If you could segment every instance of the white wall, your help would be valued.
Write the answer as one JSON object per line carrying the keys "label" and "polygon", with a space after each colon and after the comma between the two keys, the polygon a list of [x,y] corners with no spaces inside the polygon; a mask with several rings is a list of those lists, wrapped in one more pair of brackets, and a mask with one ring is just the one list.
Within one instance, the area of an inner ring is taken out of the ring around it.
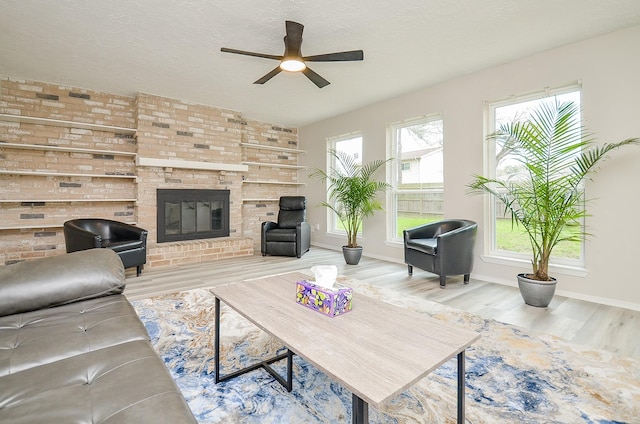
{"label": "white wall", "polygon": [[[311,169],[325,166],[325,138],[360,130],[363,135],[363,162],[387,156],[386,124],[421,115],[441,113],[444,121],[445,218],[471,218],[480,224],[473,277],[515,286],[515,274],[531,269],[527,263],[506,265],[489,262],[484,257],[484,210],[482,196],[468,196],[465,191],[472,174],[483,174],[483,134],[485,102],[553,87],[563,86],[579,80],[582,84],[582,102],[586,126],[594,132],[600,142],[614,142],[631,137],[640,137],[640,57],[637,53],[640,42],[640,26],[631,28],[552,50],[455,79],[300,128],[299,132],[300,148],[309,152],[300,159],[309,169],[300,173],[301,181],[307,181],[308,221],[321,227],[312,234],[312,244],[339,249],[346,239],[326,234],[326,209],[317,205],[325,198],[324,188],[319,182],[306,178]],[[587,195],[596,199],[589,209],[591,216],[586,223],[594,236],[586,245],[586,275],[557,271],[554,275],[559,278],[558,294],[640,310],[640,280],[635,268],[640,262],[640,146],[632,146],[614,153],[587,187]],[[365,221],[365,231],[359,243],[364,246],[365,255],[403,262],[402,246],[385,244],[386,229],[384,212]],[[413,278],[420,278],[421,272],[415,272]]]}

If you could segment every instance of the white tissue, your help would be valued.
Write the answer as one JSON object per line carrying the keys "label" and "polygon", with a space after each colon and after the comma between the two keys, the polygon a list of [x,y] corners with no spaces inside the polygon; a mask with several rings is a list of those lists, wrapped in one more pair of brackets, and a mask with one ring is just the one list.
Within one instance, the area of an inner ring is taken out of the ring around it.
{"label": "white tissue", "polygon": [[312,271],[315,277],[315,284],[325,288],[332,289],[336,280],[337,274],[337,267],[334,265],[319,265],[311,267],[311,271]]}

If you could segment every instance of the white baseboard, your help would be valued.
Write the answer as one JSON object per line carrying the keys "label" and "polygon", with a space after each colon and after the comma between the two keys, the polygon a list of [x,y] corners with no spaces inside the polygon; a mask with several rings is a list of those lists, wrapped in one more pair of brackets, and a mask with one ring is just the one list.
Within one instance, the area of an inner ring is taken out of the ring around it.
{"label": "white baseboard", "polygon": [[[569,298],[579,300],[615,307],[633,310],[636,311],[640,311],[640,304],[632,302],[626,302],[624,301],[596,296],[592,296],[570,291],[562,290],[556,290],[555,294]],[[509,280],[480,275],[472,273],[470,278],[477,280],[486,282],[499,284],[512,287],[518,287],[517,281],[514,274],[514,278]]]}
{"label": "white baseboard", "polygon": [[[615,307],[633,310],[634,311],[640,311],[640,304],[632,302],[627,302],[613,299],[587,295],[570,291],[561,290],[557,290],[555,294],[573,299],[585,301]],[[518,287],[516,278],[510,279],[503,279],[472,273],[471,279],[513,287]],[[404,262],[397,259],[368,253],[364,249],[363,256],[394,263],[403,264]],[[319,243],[312,243],[312,245],[329,250],[341,251],[341,248],[334,245],[323,244]]]}

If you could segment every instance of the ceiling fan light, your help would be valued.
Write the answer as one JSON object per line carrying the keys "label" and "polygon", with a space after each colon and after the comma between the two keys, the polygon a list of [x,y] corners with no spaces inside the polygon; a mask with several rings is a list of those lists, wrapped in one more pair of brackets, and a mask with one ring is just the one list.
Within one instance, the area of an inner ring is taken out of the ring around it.
{"label": "ceiling fan light", "polygon": [[298,72],[304,70],[306,67],[305,63],[301,59],[297,58],[284,58],[279,65],[282,70],[290,72]]}

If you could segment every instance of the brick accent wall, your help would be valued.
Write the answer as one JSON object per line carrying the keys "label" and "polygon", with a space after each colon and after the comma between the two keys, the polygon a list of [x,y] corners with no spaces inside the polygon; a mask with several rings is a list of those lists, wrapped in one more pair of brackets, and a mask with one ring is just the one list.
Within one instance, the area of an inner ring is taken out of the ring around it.
{"label": "brick accent wall", "polygon": [[[251,255],[259,246],[261,221],[275,219],[278,198],[282,195],[298,195],[297,175],[298,169],[297,130],[267,123],[252,121],[233,111],[140,93],[134,98],[38,82],[14,80],[0,76],[0,113],[4,114],[134,129],[130,132],[93,127],[81,128],[71,125],[55,125],[0,119],[0,209],[0,265],[46,256],[63,254],[65,250],[62,222],[77,217],[103,217],[136,224],[149,230],[147,268],[236,256]],[[230,190],[230,237],[216,239],[156,244],[156,188],[201,188]],[[139,158],[165,159],[245,166],[243,171],[189,169],[181,166],[143,166],[138,163]],[[277,150],[259,148],[255,145],[266,146]],[[42,150],[26,147],[45,146]]]}
{"label": "brick accent wall", "polygon": [[[240,164],[242,158],[240,139],[241,129],[233,112],[202,105],[189,104],[181,101],[140,94],[137,99],[138,115],[137,129],[138,147],[138,156],[146,158],[173,159],[214,163]],[[230,189],[230,236],[242,236],[242,174],[237,172],[151,167],[138,167],[139,221],[141,227],[150,229],[149,239],[154,243],[157,238],[156,225],[156,188]]]}

